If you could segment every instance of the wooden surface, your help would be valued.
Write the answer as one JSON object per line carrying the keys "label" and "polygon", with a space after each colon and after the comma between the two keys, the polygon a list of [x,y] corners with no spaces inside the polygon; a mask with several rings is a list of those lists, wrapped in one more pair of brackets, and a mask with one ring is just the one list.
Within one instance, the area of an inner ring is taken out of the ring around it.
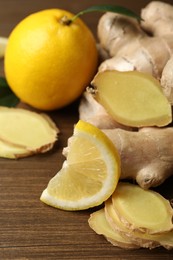
{"label": "wooden surface", "polygon": [[[52,118],[57,124],[61,131],[59,140],[52,151],[45,154],[23,159],[17,160],[0,159],[0,260],[13,259],[47,259],[82,259],[118,259],[145,259],[169,260],[173,259],[173,251],[168,251],[162,248],[151,250],[144,249],[132,250],[125,250],[114,247],[110,244],[101,236],[96,235],[89,227],[87,221],[92,210],[77,212],[65,212],[48,206],[40,202],[39,198],[51,177],[53,177],[60,168],[64,159],[61,152],[73,130],[73,124],[77,122],[78,118],[78,102],[67,108],[49,113]],[[0,36],[8,36],[13,27],[23,18],[30,13],[47,8],[64,8],[75,13],[94,4],[108,3],[115,4],[116,1],[82,1],[30,0],[25,1],[21,0],[0,0]],[[168,198],[173,198],[173,178],[170,178],[165,184],[159,187],[159,191]],[[123,0],[116,3],[129,7],[138,12],[141,7],[150,1],[127,1]],[[87,15],[83,18],[95,34],[98,20],[99,14]],[[1,62],[0,73],[2,77],[3,74],[3,63]],[[172,2],[172,0],[166,2]]]}

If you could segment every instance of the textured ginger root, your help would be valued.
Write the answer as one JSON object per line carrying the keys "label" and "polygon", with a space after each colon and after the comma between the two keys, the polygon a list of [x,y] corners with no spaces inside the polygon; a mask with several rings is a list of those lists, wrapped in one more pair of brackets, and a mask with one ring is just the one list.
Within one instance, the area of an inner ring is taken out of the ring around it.
{"label": "textured ginger root", "polygon": [[143,29],[153,35],[157,36],[161,36],[169,34],[173,34],[173,22],[170,21],[173,20],[173,6],[167,3],[166,3],[159,1],[151,1],[146,7],[141,10],[141,17],[143,18],[142,27]]}
{"label": "textured ginger root", "polygon": [[[109,12],[104,14],[100,19],[98,25],[99,48],[103,50],[107,55],[99,67],[99,72],[107,70],[130,71],[140,71],[152,75],[161,82],[161,84],[164,93],[170,103],[173,104],[173,83],[172,76],[171,61],[169,61],[173,54],[173,32],[171,28],[173,27],[173,6],[169,4],[157,1],[153,1],[141,10],[141,17],[145,20],[140,23],[133,18]],[[81,119],[85,120],[86,116],[81,111],[85,111],[89,108],[92,113],[91,117],[87,117],[87,121],[92,123],[101,128],[109,128],[110,123],[111,121],[111,129],[114,124],[110,118],[103,116],[103,109],[98,109],[99,103],[93,101],[92,97],[87,96],[87,101],[80,104],[79,114]],[[159,19],[159,26],[153,21]],[[161,26],[163,21],[163,25],[167,22],[167,26]],[[84,101],[86,98],[84,95]]]}
{"label": "textured ginger root", "polygon": [[173,104],[173,54],[166,64],[163,70],[161,79],[161,83],[163,90],[163,91],[165,95],[168,99],[172,106]]}
{"label": "textured ginger root", "polygon": [[146,189],[157,186],[164,182],[167,178],[173,174],[173,130],[172,126],[167,128],[143,128],[137,132],[128,131],[121,129],[107,129],[103,130],[106,135],[110,138],[118,150],[121,158],[121,179],[134,179],[142,188]]}
{"label": "textured ginger root", "polygon": [[[106,59],[99,68],[99,71],[103,70],[112,69],[123,71],[136,70],[152,74],[155,78],[160,79],[164,67],[173,52],[173,7],[169,4],[155,1],[157,2],[152,2],[141,11],[141,17],[145,20],[140,24],[132,18],[117,14],[109,13],[104,14],[100,19],[98,25],[98,37],[101,45],[110,55],[110,59]],[[147,33],[152,33],[152,36]],[[158,25],[156,22],[157,19]]]}

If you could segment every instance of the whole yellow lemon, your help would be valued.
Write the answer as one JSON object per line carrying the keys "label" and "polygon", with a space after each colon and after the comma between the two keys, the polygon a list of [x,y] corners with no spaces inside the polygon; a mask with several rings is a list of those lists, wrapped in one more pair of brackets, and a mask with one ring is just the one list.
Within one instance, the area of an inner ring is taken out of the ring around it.
{"label": "whole yellow lemon", "polygon": [[97,69],[98,54],[94,37],[91,31],[80,18],[68,24],[63,20],[70,20],[74,15],[67,11],[59,9],[48,9],[30,15],[19,23],[10,34],[6,50],[4,63],[5,71],[5,75],[9,85],[14,93],[24,102],[36,108],[43,110],[54,110],[66,106],[78,98],[92,79]]}

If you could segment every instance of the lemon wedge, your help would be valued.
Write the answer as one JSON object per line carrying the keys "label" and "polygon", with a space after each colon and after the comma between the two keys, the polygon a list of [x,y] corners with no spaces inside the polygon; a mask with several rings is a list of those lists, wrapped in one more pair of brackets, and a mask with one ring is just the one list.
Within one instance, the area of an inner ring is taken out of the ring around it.
{"label": "lemon wedge", "polygon": [[119,155],[112,143],[104,133],[94,126],[81,120],[75,125],[73,136],[69,139],[68,146],[65,150],[66,152],[66,159],[63,164],[61,170],[50,180],[46,189],[42,193],[40,198],[42,202],[54,207],[66,210],[81,210],[96,206],[101,204],[111,196],[117,185],[120,175],[120,160]]}
{"label": "lemon wedge", "polygon": [[0,37],[0,58],[3,58],[4,56],[5,51],[7,44],[8,38],[4,37]]}

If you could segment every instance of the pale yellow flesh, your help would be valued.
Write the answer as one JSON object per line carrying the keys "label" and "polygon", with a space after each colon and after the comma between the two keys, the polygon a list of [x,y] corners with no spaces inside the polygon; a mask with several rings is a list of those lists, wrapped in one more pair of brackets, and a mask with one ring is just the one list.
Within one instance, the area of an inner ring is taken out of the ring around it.
{"label": "pale yellow flesh", "polygon": [[68,152],[66,155],[66,159],[62,166],[61,170],[50,180],[47,187],[43,192],[40,199],[47,204],[55,207],[67,210],[80,210],[99,205],[111,195],[115,189],[119,179],[120,173],[120,161],[118,153],[108,138],[97,128],[88,123],[81,121],[79,121],[75,127],[73,136],[70,139],[68,146]]}
{"label": "pale yellow flesh", "polygon": [[171,106],[166,98],[163,93],[160,85],[158,81],[151,76],[137,71],[120,72],[118,71],[105,71],[97,74],[94,79],[92,83],[96,90],[95,93],[95,97],[100,104],[104,106],[108,113],[118,122],[122,124],[135,127],[150,126],[163,126],[169,124],[172,120]]}
{"label": "pale yellow flesh", "polygon": [[172,230],[173,228],[172,217],[173,219],[173,210],[171,207],[169,202],[156,192],[149,190],[144,190],[137,185],[130,184],[126,183],[119,183],[119,184],[112,196],[112,202],[115,210],[120,219],[126,226],[132,230],[136,230],[150,234],[154,234],[161,233]]}
{"label": "pale yellow flesh", "polygon": [[142,233],[137,231],[133,231],[127,227],[127,226],[122,223],[117,215],[116,211],[114,209],[111,199],[109,199],[105,204],[105,215],[108,222],[113,230],[115,230],[124,236],[128,238],[131,242],[132,243],[136,243],[138,246],[143,247],[150,248],[154,248],[161,245],[169,249],[173,248],[173,231],[161,233],[162,234],[152,234]]}
{"label": "pale yellow flesh", "polygon": [[111,242],[114,245],[124,248],[134,248],[138,247],[136,245],[131,243],[128,239],[123,237],[117,232],[113,231],[111,227],[107,221],[105,217],[104,209],[101,209],[91,214],[89,219],[88,221],[89,225],[97,234],[105,236],[107,240]]}
{"label": "pale yellow flesh", "polygon": [[0,140],[9,144],[16,145],[19,147],[24,148],[31,151],[42,149],[48,149],[45,147],[51,147],[54,142],[56,141],[57,137],[58,130],[54,124],[48,116],[44,116],[44,114],[40,114],[23,109],[16,108],[12,108],[0,107]]}
{"label": "pale yellow flesh", "polygon": [[10,144],[4,142],[0,140],[0,157],[12,159],[15,159],[28,156],[32,154],[33,153],[24,148],[20,147]]}
{"label": "pale yellow flesh", "polygon": [[[67,157],[67,161],[65,161],[62,168],[50,181],[47,188],[47,196],[51,196],[55,198],[55,202],[54,206],[56,207],[56,203],[58,203],[58,207],[63,207],[63,202],[61,206],[61,201],[66,201],[66,203],[69,207],[73,207],[74,201],[76,201],[76,205],[80,205],[80,207],[86,207],[86,204],[93,200],[93,203],[95,203],[94,198],[96,193],[100,193],[101,196],[103,185],[109,189],[109,179],[107,179],[107,166],[104,161],[102,155],[99,150],[94,144],[84,137],[81,136],[80,138],[76,137],[72,138],[70,146],[70,151]],[[118,180],[114,179],[116,184]],[[108,155],[104,154],[109,157],[109,152]],[[109,194],[110,196],[111,190]]]}

